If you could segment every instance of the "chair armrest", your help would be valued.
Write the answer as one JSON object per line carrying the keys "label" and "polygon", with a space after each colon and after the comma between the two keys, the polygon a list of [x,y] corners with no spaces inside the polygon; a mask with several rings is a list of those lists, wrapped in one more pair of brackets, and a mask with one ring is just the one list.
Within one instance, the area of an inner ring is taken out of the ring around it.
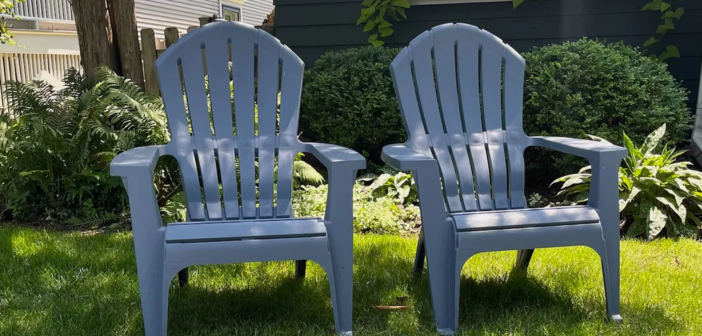
{"label": "chair armrest", "polygon": [[132,149],[120,154],[113,159],[110,165],[111,176],[121,176],[128,194],[133,229],[136,249],[149,247],[142,247],[153,243],[152,239],[162,233],[162,222],[153,184],[153,175],[154,169],[163,150],[164,146],[146,146]]}
{"label": "chair armrest", "polygon": [[137,171],[146,171],[153,173],[156,164],[161,154],[164,146],[148,146],[135,148],[119,154],[113,159],[110,165],[110,172],[112,176],[127,177]]}
{"label": "chair armrest", "polygon": [[302,143],[303,147],[303,152],[309,153],[316,157],[327,169],[329,171],[336,167],[354,170],[364,169],[366,166],[366,159],[358,153],[350,149],[335,145],[318,143]]}
{"label": "chair armrest", "polygon": [[434,158],[423,154],[410,148],[403,144],[395,144],[383,147],[381,158],[383,161],[399,170],[409,170],[416,171],[426,169],[423,167],[434,166],[437,164]]}
{"label": "chair armrest", "polygon": [[628,154],[625,148],[608,143],[589,140],[560,137],[546,137],[538,136],[536,137],[531,137],[531,145],[555,150],[561,152],[581,157],[591,161],[605,154],[614,159],[623,159]]}
{"label": "chair armrest", "polygon": [[532,145],[539,146],[586,158],[591,163],[592,179],[589,194],[588,205],[597,210],[605,232],[605,236],[617,237],[616,242],[618,243],[619,222],[618,205],[618,175],[621,162],[627,155],[627,150],[622,147],[607,143],[588,140],[554,137],[531,137]]}

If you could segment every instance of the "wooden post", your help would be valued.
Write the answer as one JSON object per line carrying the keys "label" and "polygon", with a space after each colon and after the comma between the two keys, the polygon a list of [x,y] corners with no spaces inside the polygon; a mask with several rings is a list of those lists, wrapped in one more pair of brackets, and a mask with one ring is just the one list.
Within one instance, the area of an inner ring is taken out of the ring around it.
{"label": "wooden post", "polygon": [[166,47],[168,47],[176,43],[180,36],[179,33],[178,29],[174,27],[170,27],[165,29],[164,33],[165,37]]}
{"label": "wooden post", "polygon": [[134,0],[107,0],[109,9],[111,13],[111,17],[114,21],[112,25],[115,44],[119,53],[120,62],[122,75],[128,78],[144,89],[144,76],[142,66],[134,8]]}
{"label": "wooden post", "polygon": [[77,32],[82,63],[85,73],[88,78],[92,78],[94,74],[95,69],[100,66],[108,66],[114,70],[119,69],[108,19],[107,8],[104,0],[73,0],[72,2],[76,28]]}
{"label": "wooden post", "polygon": [[145,84],[144,82],[145,91],[155,96],[159,96],[160,92],[155,67],[155,62],[157,58],[155,42],[155,35],[153,29],[142,29],[141,33],[142,53],[144,70]]}

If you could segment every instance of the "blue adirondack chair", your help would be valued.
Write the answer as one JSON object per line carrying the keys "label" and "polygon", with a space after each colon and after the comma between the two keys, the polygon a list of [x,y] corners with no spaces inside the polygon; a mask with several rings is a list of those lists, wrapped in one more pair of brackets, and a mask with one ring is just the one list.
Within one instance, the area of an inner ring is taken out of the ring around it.
{"label": "blue adirondack chair", "polygon": [[[300,98],[304,64],[289,48],[264,31],[239,23],[217,22],[189,33],[157,59],[156,65],[171,137],[167,145],[135,148],[117,156],[111,163],[111,174],[121,176],[128,192],[145,329],[147,336],[166,335],[168,296],[171,279],[180,271],[181,279],[187,281],[187,267],[197,265],[283,260],[296,260],[296,276],[304,277],[306,259],[315,261],[326,271],[330,284],[336,329],[339,334],[351,334],[353,217],[352,212],[352,190],[357,170],[365,167],[365,159],[354,151],[333,145],[300,142],[297,137]],[[295,218],[291,206],[293,162],[298,152],[311,153],[325,165],[328,171],[329,189],[325,218]],[[171,155],[178,160],[186,197],[188,222],[162,225],[152,183],[154,166],[162,155]],[[258,103],[258,132],[255,131],[254,103]],[[256,185],[256,163],[258,167],[258,185]],[[230,82],[233,86],[233,98],[230,92]],[[237,159],[240,179],[237,181]]]}
{"label": "blue adirondack chair", "polygon": [[[510,250],[518,250],[517,267],[527,268],[534,248],[582,245],[590,247],[598,253],[602,261],[608,316],[619,321],[619,263],[618,168],[626,152],[623,148],[594,141],[556,137],[527,137],[522,129],[522,104],[525,61],[518,53],[489,32],[464,24],[444,24],[422,33],[400,52],[390,66],[400,108],[409,137],[407,143],[383,147],[382,159],[398,169],[412,171],[418,187],[423,227],[419,240],[415,263],[416,272],[421,272],[426,254],[435,321],[438,331],[446,335],[455,332],[458,325],[459,282],[461,270],[467,259],[480,252]],[[529,146],[540,146],[586,158],[592,164],[593,176],[588,205],[556,208],[528,209],[524,195],[524,149]]]}

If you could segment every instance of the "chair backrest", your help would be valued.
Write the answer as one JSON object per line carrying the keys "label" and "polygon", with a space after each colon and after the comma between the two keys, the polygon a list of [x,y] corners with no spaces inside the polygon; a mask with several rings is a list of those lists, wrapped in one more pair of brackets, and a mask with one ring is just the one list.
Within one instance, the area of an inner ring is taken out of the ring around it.
{"label": "chair backrest", "polygon": [[[291,50],[265,31],[241,23],[219,22],[210,24],[187,34],[158,58],[156,65],[162,95],[168,119],[171,140],[166,147],[166,153],[175,157],[180,166],[190,220],[208,220],[270,218],[285,218],[291,216],[291,198],[293,162],[298,150],[297,134],[301,88],[304,64]],[[274,202],[274,185],[277,185],[277,200]],[[237,169],[240,177],[237,182]]]}
{"label": "chair backrest", "polygon": [[391,63],[391,71],[400,107],[409,136],[408,145],[417,150],[434,157],[439,164],[447,208],[451,212],[516,208],[525,208],[523,151],[527,142],[522,127],[522,104],[525,61],[517,52],[490,33],[467,24],[443,24],[423,33],[410,42]]}

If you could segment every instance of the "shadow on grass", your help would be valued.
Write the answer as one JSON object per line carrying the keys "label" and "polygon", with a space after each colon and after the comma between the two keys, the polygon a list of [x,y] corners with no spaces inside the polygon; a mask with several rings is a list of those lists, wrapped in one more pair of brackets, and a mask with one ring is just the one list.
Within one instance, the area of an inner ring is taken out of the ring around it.
{"label": "shadow on grass", "polygon": [[[144,335],[132,241],[128,235],[114,235],[46,234],[4,228],[0,233],[0,262],[3,266],[0,279],[7,301],[0,300],[0,335]],[[318,266],[310,265],[308,276],[303,282],[293,278],[293,263],[275,262],[252,266],[236,265],[194,269],[191,285],[180,289],[174,281],[170,291],[169,316],[169,335],[332,335],[335,328],[327,278]],[[604,295],[588,294],[580,301],[566,289],[568,280],[583,277],[577,267],[556,271],[557,285],[551,287],[522,272],[478,280],[464,277],[461,281],[459,334],[588,334],[617,333],[619,327],[605,322]],[[412,241],[393,239],[368,239],[356,248],[354,258],[354,329],[358,335],[427,335],[433,333],[434,324],[427,274],[415,278],[412,272]],[[678,320],[671,319],[661,307],[655,305],[623,306],[624,330],[645,330],[649,334],[665,334],[685,329]],[[397,312],[380,311],[370,306],[377,304],[394,305],[403,296],[408,308]]]}

